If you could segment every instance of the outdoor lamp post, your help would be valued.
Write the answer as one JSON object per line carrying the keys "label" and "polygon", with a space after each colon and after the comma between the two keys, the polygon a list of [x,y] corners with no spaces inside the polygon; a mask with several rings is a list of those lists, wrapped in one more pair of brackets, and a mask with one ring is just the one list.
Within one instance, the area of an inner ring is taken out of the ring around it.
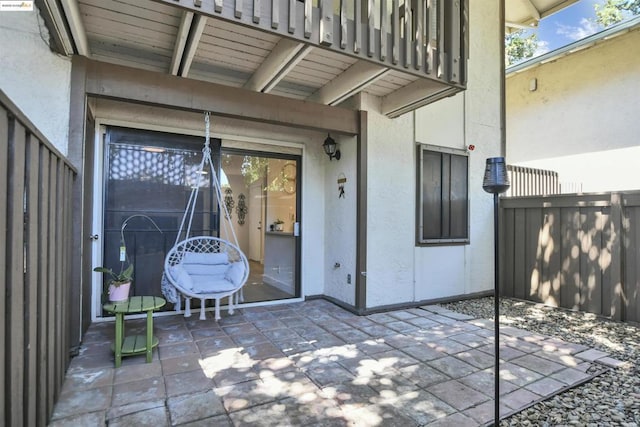
{"label": "outdoor lamp post", "polygon": [[498,427],[500,418],[499,403],[499,300],[499,238],[498,234],[499,220],[499,194],[505,192],[510,186],[504,157],[496,157],[492,158],[487,158],[485,172],[483,182],[483,190],[494,195],[494,329],[494,344],[495,368],[494,377],[495,381],[494,392],[494,424]]}

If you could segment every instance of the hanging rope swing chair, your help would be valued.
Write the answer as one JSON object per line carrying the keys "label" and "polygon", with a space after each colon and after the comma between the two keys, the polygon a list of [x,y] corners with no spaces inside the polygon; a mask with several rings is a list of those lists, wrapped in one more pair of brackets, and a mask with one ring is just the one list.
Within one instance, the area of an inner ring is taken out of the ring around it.
{"label": "hanging rope swing chair", "polygon": [[[220,320],[220,299],[228,297],[228,312],[233,315],[234,307],[234,298],[236,306],[242,299],[242,288],[249,277],[249,265],[246,257],[239,247],[235,231],[232,225],[230,214],[224,202],[224,197],[217,174],[212,162],[210,144],[210,127],[209,112],[205,116],[205,142],[203,150],[203,157],[193,180],[194,184],[180,226],[175,243],[166,255],[162,285],[162,291],[168,301],[174,303],[177,311],[181,311],[181,297],[185,298],[185,317],[190,317],[190,298],[200,299],[200,319],[205,320],[205,300],[215,300],[215,320]],[[224,213],[219,230],[224,230],[226,236],[232,236],[233,242],[218,237],[208,236],[190,236],[192,223],[196,207],[199,190],[202,184],[206,182],[204,169],[207,164],[212,177],[212,183],[220,212]]]}

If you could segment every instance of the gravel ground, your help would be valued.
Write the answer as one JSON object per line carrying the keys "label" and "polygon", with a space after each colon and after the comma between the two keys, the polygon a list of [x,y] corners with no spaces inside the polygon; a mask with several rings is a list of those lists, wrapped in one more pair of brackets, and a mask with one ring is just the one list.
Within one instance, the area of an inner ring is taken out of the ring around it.
{"label": "gravel ground", "polygon": [[[591,381],[531,407],[502,421],[501,426],[531,425],[542,426],[574,425],[589,426],[640,426],[640,328],[636,325],[610,321],[587,313],[573,312],[505,298],[501,298],[500,313],[500,323],[584,345],[607,352],[614,358],[629,362],[625,367],[610,370]],[[493,319],[493,297],[462,301],[442,305],[449,309],[480,318]]]}

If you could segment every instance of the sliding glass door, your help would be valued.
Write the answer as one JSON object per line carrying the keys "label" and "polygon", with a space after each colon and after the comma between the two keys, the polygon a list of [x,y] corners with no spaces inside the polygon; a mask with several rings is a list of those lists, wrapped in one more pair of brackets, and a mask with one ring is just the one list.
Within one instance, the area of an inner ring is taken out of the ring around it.
{"label": "sliding glass door", "polygon": [[211,139],[212,155],[216,171],[205,170],[200,177],[197,173],[202,156],[202,138],[122,128],[110,127],[107,131],[104,151],[103,202],[102,265],[119,271],[126,256],[135,266],[132,295],[161,295],[161,281],[165,254],[174,244],[192,187],[200,180],[198,203],[192,222],[191,235],[215,235],[233,241],[227,227],[221,227],[221,213],[212,182],[212,172],[218,173],[225,205],[231,214],[231,223],[241,249],[250,261],[251,275],[244,289],[245,302],[258,302],[300,297],[300,238],[299,234],[300,208],[300,156],[222,149],[220,140]]}
{"label": "sliding glass door", "polygon": [[226,177],[225,194],[228,203],[233,206],[232,222],[242,248],[250,262],[251,274],[244,290],[245,302],[267,301],[300,297],[299,272],[300,252],[299,217],[300,203],[299,156],[289,156],[255,152],[223,149],[221,157],[221,175]]}

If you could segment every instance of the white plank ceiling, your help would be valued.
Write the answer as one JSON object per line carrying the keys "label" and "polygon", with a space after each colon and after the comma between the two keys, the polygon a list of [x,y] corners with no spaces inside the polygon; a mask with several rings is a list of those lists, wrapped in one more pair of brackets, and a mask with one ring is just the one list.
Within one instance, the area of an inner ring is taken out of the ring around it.
{"label": "white plank ceiling", "polygon": [[[201,16],[166,3],[149,0],[58,0],[44,0],[48,8],[55,8],[54,4],[61,4],[70,30],[66,37],[74,40],[77,52],[96,60],[148,70],[160,72],[299,99],[334,105],[363,90],[379,97],[386,97],[421,79],[415,75],[385,68],[338,52],[304,44],[253,28],[210,17]],[[505,22],[513,28],[530,25],[545,16],[577,0],[506,0]]]}

